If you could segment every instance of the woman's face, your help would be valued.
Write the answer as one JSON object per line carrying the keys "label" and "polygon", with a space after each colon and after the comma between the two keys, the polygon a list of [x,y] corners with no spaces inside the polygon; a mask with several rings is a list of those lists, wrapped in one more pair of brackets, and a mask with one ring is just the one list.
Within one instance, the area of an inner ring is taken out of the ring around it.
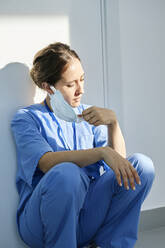
{"label": "woman's face", "polygon": [[84,71],[82,67],[81,63],[78,59],[74,58],[68,63],[68,64],[67,68],[62,75],[61,79],[55,84],[55,88],[59,90],[63,95],[65,100],[73,107],[77,107],[80,103],[81,98],[83,93],[84,93]]}

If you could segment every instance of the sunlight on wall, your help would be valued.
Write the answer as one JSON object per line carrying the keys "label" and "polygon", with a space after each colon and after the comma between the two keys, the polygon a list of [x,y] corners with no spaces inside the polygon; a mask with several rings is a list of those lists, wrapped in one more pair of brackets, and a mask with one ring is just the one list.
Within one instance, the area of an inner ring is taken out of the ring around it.
{"label": "sunlight on wall", "polygon": [[[31,68],[34,55],[39,50],[51,43],[58,41],[70,44],[69,33],[69,21],[67,16],[45,16],[47,15],[41,16],[12,16],[2,15],[0,18],[1,43],[0,50],[0,68],[4,67],[7,64],[13,62],[18,62],[26,64],[30,68]],[[34,99],[34,103],[41,102],[45,97],[46,93],[42,90],[36,87],[36,93]]]}

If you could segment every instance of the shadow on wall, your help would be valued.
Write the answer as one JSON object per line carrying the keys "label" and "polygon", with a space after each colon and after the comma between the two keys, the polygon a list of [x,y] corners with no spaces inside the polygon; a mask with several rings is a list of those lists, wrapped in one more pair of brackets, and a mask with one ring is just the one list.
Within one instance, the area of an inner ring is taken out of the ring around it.
{"label": "shadow on wall", "polygon": [[1,119],[0,126],[1,133],[0,146],[1,170],[0,177],[0,191],[1,199],[0,210],[0,214],[1,226],[3,222],[3,228],[1,228],[0,243],[0,247],[10,248],[11,247],[15,247],[19,248],[26,247],[18,236],[16,222],[16,213],[18,202],[18,195],[16,189],[15,182],[16,168],[17,170],[16,153],[15,144],[12,135],[10,127],[10,122],[16,110],[20,108],[28,105],[33,104],[33,100],[35,93],[35,86],[30,77],[29,73],[29,69],[26,65],[21,63],[16,62],[8,64],[0,70],[0,115]]}

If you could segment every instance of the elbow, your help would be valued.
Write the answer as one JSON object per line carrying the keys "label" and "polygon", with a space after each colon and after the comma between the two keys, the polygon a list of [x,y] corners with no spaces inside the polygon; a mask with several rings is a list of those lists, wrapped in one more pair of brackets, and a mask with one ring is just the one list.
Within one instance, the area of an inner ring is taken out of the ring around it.
{"label": "elbow", "polygon": [[47,173],[46,168],[45,164],[44,164],[40,162],[39,162],[37,166],[45,175],[46,171]]}
{"label": "elbow", "polygon": [[46,173],[48,170],[47,165],[48,165],[50,153],[53,153],[51,152],[46,152],[40,159],[38,163],[38,168],[44,173]]}

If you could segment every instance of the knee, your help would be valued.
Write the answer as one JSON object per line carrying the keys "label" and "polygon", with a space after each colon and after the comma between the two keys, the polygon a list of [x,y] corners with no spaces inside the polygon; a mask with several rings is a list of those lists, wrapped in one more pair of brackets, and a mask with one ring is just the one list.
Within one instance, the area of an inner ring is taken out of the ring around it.
{"label": "knee", "polygon": [[155,176],[155,168],[152,160],[151,159],[151,158],[144,154],[140,153],[134,153],[132,157],[135,162],[135,168],[137,169],[139,176],[143,177],[143,180],[151,182],[154,180]]}
{"label": "knee", "polygon": [[45,175],[44,185],[43,188],[47,191],[52,191],[60,189],[61,190],[66,194],[71,194],[76,191],[79,190],[81,177],[81,173],[80,170],[82,169],[75,164],[71,162],[62,162],[64,163],[60,163],[51,168]]}

